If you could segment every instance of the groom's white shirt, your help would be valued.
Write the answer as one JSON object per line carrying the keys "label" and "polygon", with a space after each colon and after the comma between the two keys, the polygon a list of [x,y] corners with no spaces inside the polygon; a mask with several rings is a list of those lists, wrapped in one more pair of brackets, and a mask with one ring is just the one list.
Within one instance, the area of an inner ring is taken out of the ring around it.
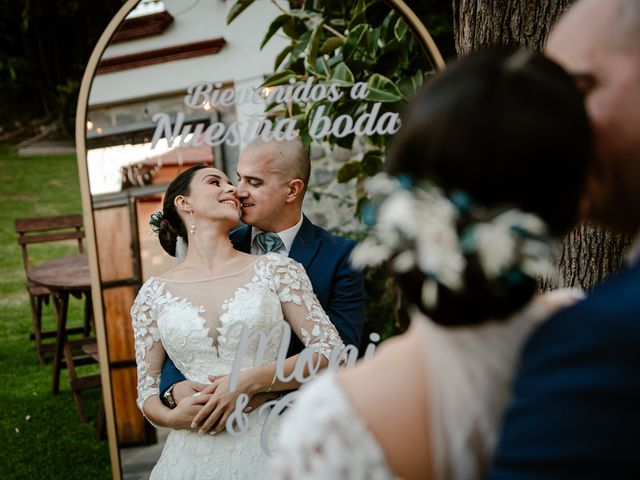
{"label": "groom's white shirt", "polygon": [[[293,226],[281,232],[276,232],[283,242],[283,246],[275,252],[288,257],[294,240],[303,222],[303,216],[301,212],[299,221]],[[262,255],[266,253],[262,249],[255,240],[255,237],[263,231],[252,226],[251,237],[251,254],[256,255]]]}

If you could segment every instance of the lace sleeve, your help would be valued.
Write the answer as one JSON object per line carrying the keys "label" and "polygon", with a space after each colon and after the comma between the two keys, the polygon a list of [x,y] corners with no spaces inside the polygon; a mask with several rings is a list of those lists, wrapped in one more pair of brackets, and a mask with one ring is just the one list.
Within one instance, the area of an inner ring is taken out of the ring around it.
{"label": "lace sleeve", "polygon": [[152,282],[144,284],[136,298],[131,310],[132,324],[133,328],[138,380],[137,387],[137,405],[144,415],[143,404],[151,396],[159,394],[159,379],[165,357],[165,351],[160,340],[160,336],[156,321],[157,313],[155,299],[161,286]]}
{"label": "lace sleeve", "polygon": [[276,451],[270,463],[270,478],[282,480],[315,480],[325,479],[348,480],[390,480],[396,478],[388,466],[381,447],[352,407],[335,378],[331,372],[323,375],[310,384],[303,387],[292,411],[286,413],[278,439]]}
{"label": "lace sleeve", "polygon": [[317,351],[329,359],[331,351],[334,347],[342,347],[343,343],[338,332],[324,311],[313,291],[311,283],[304,267],[292,259],[273,254],[269,255],[273,262],[275,288],[281,303],[285,318],[290,324],[294,333],[301,339],[305,347],[314,347]]}

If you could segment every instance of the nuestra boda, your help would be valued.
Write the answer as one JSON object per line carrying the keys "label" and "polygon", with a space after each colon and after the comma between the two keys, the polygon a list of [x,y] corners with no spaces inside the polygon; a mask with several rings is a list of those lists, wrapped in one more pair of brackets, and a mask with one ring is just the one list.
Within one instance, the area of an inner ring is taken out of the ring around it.
{"label": "nuestra boda", "polygon": [[[246,121],[237,120],[228,124],[222,122],[185,124],[185,115],[181,112],[173,118],[167,112],[153,114],[152,121],[156,125],[152,139],[151,148],[155,147],[161,139],[165,139],[171,148],[177,140],[180,147],[208,145],[213,146],[224,144],[235,146],[246,143],[259,136],[265,141],[275,141],[292,140],[299,136],[299,131],[296,127],[298,119],[279,117],[271,119],[265,113],[250,115]],[[246,103],[295,103],[304,105],[311,101],[315,102],[323,100],[332,104],[347,94],[354,100],[364,100],[370,95],[366,82],[358,82],[349,88],[348,92],[340,90],[341,84],[334,82],[314,84],[314,78],[310,77],[306,82],[266,88],[220,89],[220,85],[209,82],[197,82],[189,87],[183,103],[190,108],[208,110],[217,106],[224,107]],[[309,136],[316,141],[320,141],[327,136],[342,138],[350,136],[394,135],[400,127],[399,113],[393,112],[380,113],[382,101],[371,104],[370,109],[356,116],[341,114],[334,118],[328,115],[328,106],[322,103],[316,108],[309,124]]]}
{"label": "nuestra boda", "polygon": [[[258,367],[265,364],[264,356],[271,339],[276,338],[282,332],[278,347],[278,351],[275,363],[277,379],[284,382],[295,380],[303,384],[315,378],[320,370],[320,356],[312,345],[302,350],[297,358],[293,372],[286,376],[284,363],[286,359],[292,332],[290,324],[285,322],[276,325],[267,333],[261,330],[255,330],[244,322],[234,322],[225,333],[225,337],[236,336],[240,339],[230,375],[229,390],[234,391],[237,385],[239,375],[243,367],[243,360],[253,342],[258,342],[253,366]],[[290,391],[280,398],[265,403],[258,410],[259,414],[265,416],[261,434],[261,444],[264,451],[270,453],[268,442],[269,435],[274,419],[295,402],[298,391]],[[250,429],[245,411],[250,399],[245,393],[238,396],[233,413],[229,415],[226,424],[226,430],[233,435],[241,435]],[[353,367],[358,359],[359,349],[352,345],[342,345],[333,348],[329,357],[328,366],[324,371],[332,371],[339,367],[348,368]],[[364,360],[373,357],[377,344],[380,340],[379,334],[373,333],[368,337],[371,342],[367,346],[363,355]]]}

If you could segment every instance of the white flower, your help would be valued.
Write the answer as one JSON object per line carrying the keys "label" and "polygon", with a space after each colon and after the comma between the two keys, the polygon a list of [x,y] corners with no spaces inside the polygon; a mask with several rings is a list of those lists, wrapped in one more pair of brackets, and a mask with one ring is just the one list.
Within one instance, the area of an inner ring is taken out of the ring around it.
{"label": "white flower", "polygon": [[386,240],[391,240],[400,233],[408,238],[414,238],[416,229],[416,217],[418,210],[414,197],[411,192],[404,190],[398,190],[388,197],[381,205],[379,211],[379,218],[376,225],[376,229],[380,235],[385,237]]}
{"label": "white flower", "polygon": [[376,241],[372,238],[367,238],[356,246],[353,250],[351,256],[351,263],[354,267],[362,269],[362,268],[370,266],[378,266],[388,259],[391,255],[391,250],[387,245],[381,244]]}
{"label": "white flower", "polygon": [[[431,186],[419,187],[409,190],[403,188],[400,181],[380,173],[368,181],[367,188],[371,196],[381,196],[385,199],[379,204],[377,220],[369,236],[354,249],[351,259],[352,264],[357,267],[375,266],[392,259],[391,266],[398,273],[404,273],[416,268],[426,276],[421,293],[423,304],[434,308],[437,303],[438,283],[454,291],[463,288],[463,279],[466,262],[458,232],[459,211],[438,187]],[[476,209],[470,227],[473,237],[470,245],[465,241],[465,248],[470,247],[476,254],[481,267],[488,278],[495,279],[514,266],[530,277],[551,275],[553,269],[550,262],[550,246],[546,238],[547,230],[545,223],[538,216],[513,209],[504,212],[483,223],[479,218],[488,214],[486,209]]]}
{"label": "white flower", "polygon": [[538,277],[547,278],[552,277],[555,272],[555,268],[552,263],[546,260],[538,258],[525,258],[520,265],[520,269],[527,275],[534,278]]}
{"label": "white flower", "polygon": [[422,195],[422,200],[426,201],[426,205],[422,205],[419,214],[415,220],[417,228],[416,243],[417,262],[420,270],[434,277],[444,285],[454,290],[462,288],[462,276],[466,263],[460,247],[456,226],[457,211],[452,203],[442,197]]}
{"label": "white flower", "polygon": [[539,236],[543,236],[547,234],[547,228],[544,222],[536,215],[523,212],[517,209],[511,209],[495,217],[493,222],[512,227],[516,227],[531,234]]}
{"label": "white flower", "polygon": [[421,299],[423,304],[428,308],[434,308],[437,304],[437,284],[434,280],[426,279],[423,283],[421,291]]}
{"label": "white flower", "polygon": [[477,225],[474,231],[474,237],[477,254],[479,260],[482,268],[488,278],[495,278],[501,275],[514,262],[516,242],[509,226],[503,223],[492,222]]}
{"label": "white flower", "polygon": [[377,265],[397,254],[391,265],[397,273],[403,273],[417,267],[424,273],[452,289],[462,288],[462,275],[465,265],[465,261],[459,245],[456,228],[457,212],[455,206],[442,195],[439,189],[426,190],[422,189],[411,191],[400,188],[399,182],[384,175],[378,175],[371,180],[368,190],[386,194],[386,198],[379,208],[377,223],[370,237],[355,248],[352,257],[352,263],[358,267]]}
{"label": "white flower", "polygon": [[552,261],[552,253],[553,245],[548,242],[544,242],[532,239],[528,239],[523,242],[521,250],[524,258],[521,263],[520,268],[526,274],[532,277],[550,278],[555,274],[556,268]]}
{"label": "white flower", "polygon": [[417,259],[420,270],[435,277],[442,283],[452,289],[457,290],[463,285],[461,277],[465,266],[465,261],[458,243],[456,232],[448,226],[434,222],[426,222],[421,225],[419,234],[416,240]]}
{"label": "white flower", "polygon": [[407,250],[400,253],[393,261],[393,266],[394,270],[398,273],[405,273],[413,269],[416,265],[416,259],[413,250]]}
{"label": "white flower", "polygon": [[549,242],[536,240],[537,239],[527,239],[522,242],[521,248],[521,252],[523,256],[528,257],[532,257],[544,259],[550,259],[552,247]]}
{"label": "white flower", "polygon": [[394,177],[388,175],[382,172],[367,180],[366,187],[368,195],[372,197],[380,195],[385,196],[390,195],[400,188],[400,182]]}

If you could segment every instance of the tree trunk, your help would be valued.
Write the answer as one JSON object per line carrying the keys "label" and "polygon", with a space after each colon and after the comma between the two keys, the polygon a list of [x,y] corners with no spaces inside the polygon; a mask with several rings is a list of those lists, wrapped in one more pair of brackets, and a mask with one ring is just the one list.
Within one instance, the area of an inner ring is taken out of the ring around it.
{"label": "tree trunk", "polygon": [[566,8],[571,4],[571,0],[453,0],[455,42],[458,55],[463,55],[481,47],[501,45],[522,45],[534,50],[541,51],[551,28]]}
{"label": "tree trunk", "polygon": [[556,287],[578,287],[589,290],[612,274],[620,270],[624,263],[624,258],[630,242],[627,237],[593,225],[584,224],[576,227],[563,239],[559,262],[558,277],[542,282],[542,288],[546,290]]}
{"label": "tree trunk", "polygon": [[[568,0],[453,0],[454,32],[457,53],[461,56],[481,47],[503,45],[521,45],[531,49],[541,51],[552,27],[564,11],[574,1]],[[541,286],[544,290],[557,287],[578,287],[589,290],[611,274],[617,272],[623,264],[626,251],[629,245],[629,239],[602,228],[584,224],[576,227],[563,239],[562,250],[559,254],[559,270],[558,277],[543,281]]]}

